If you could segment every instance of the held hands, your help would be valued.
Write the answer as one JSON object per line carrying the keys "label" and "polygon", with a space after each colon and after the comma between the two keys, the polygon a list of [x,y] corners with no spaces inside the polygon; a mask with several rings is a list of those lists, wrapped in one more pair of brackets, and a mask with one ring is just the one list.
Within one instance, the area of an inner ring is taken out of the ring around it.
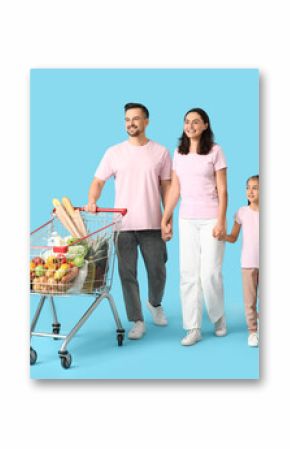
{"label": "held hands", "polygon": [[173,236],[172,219],[172,218],[168,221],[162,220],[161,223],[161,230],[162,238],[165,242],[171,240],[172,236]]}
{"label": "held hands", "polygon": [[216,238],[220,241],[224,241],[226,237],[226,228],[225,224],[220,223],[218,222],[213,229],[212,234],[214,238]]}

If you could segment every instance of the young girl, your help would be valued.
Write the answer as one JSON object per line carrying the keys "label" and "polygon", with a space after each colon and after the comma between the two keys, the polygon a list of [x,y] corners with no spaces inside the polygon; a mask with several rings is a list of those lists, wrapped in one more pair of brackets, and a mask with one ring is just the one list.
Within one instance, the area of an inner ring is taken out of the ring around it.
{"label": "young girl", "polygon": [[241,260],[242,274],[245,308],[247,324],[249,332],[248,345],[253,347],[257,347],[259,343],[258,326],[257,301],[257,294],[259,279],[259,175],[250,177],[247,181],[246,193],[248,200],[248,206],[241,207],[238,211],[235,217],[235,221],[230,235],[225,236],[226,241],[232,243],[236,242],[242,226],[243,232],[243,238]]}

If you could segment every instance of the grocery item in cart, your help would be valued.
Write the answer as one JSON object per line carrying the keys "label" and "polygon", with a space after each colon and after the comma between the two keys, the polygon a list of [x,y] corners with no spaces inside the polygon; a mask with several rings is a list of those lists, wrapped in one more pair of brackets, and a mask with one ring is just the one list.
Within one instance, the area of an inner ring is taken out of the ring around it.
{"label": "grocery item in cart", "polygon": [[94,260],[91,256],[88,256],[87,261],[88,266],[87,275],[84,282],[82,289],[82,292],[85,293],[91,293],[96,290],[95,285],[95,280],[96,268]]}
{"label": "grocery item in cart", "polygon": [[[102,209],[98,208],[95,214],[86,213],[84,208],[79,208],[88,232],[84,237],[79,238],[70,231],[66,221],[62,222],[57,214],[55,209],[50,220],[31,232],[31,251],[30,274],[31,289],[33,294],[40,294],[39,302],[32,320],[30,332],[31,338],[40,336],[63,340],[58,353],[62,367],[67,369],[71,366],[72,358],[67,349],[68,344],[103,300],[108,301],[116,324],[117,340],[119,346],[123,344],[124,333],[113,298],[110,292],[112,283],[114,268],[114,260],[116,252],[116,243],[122,217],[126,214],[126,209]],[[92,302],[67,335],[60,335],[61,324],[58,320],[54,296],[64,296],[69,297],[75,295],[84,295],[93,296]],[[53,321],[52,326],[52,332],[35,332],[37,324],[45,303],[50,303]],[[37,358],[37,352],[30,345],[30,365],[36,364]],[[66,230],[69,230],[70,235],[65,237]]]}
{"label": "grocery item in cart", "polygon": [[102,236],[103,237],[98,237],[94,240],[90,242],[89,248],[87,256],[88,266],[88,273],[85,281],[83,287],[82,291],[86,293],[90,293],[95,290],[103,287],[105,283],[106,273],[108,269],[109,249],[109,244],[108,237]]}
{"label": "grocery item in cart", "polygon": [[[86,229],[86,236],[79,237],[71,226],[70,221],[64,218],[63,212],[68,215],[58,200],[53,200],[55,207],[53,214],[53,218],[32,233],[32,244],[33,258],[30,265],[30,281],[32,293],[63,294],[73,292],[83,294],[91,294],[99,290],[103,290],[110,281],[111,277],[110,262],[115,232],[118,230],[118,224],[123,211],[107,209],[104,214],[99,208],[96,215],[87,213],[81,208],[76,208],[80,213]],[[64,196],[63,200],[67,209],[73,208],[68,198]],[[70,235],[64,235],[65,230],[71,230]],[[108,214],[112,214],[112,220],[108,219]],[[100,225],[96,230],[96,223]]]}
{"label": "grocery item in cart", "polygon": [[71,286],[67,291],[68,294],[77,294],[81,292],[88,272],[88,261],[84,260],[84,265],[80,268],[79,269],[78,275],[73,282]]}
{"label": "grocery item in cart", "polygon": [[72,263],[74,262],[68,262],[66,258],[63,254],[53,254],[55,255],[50,255],[45,259],[41,257],[36,257],[30,261],[30,283],[32,292],[51,293],[61,293],[65,292],[72,287],[74,281],[78,276],[79,272],[79,268]]}
{"label": "grocery item in cart", "polygon": [[63,206],[58,199],[54,198],[52,202],[55,208],[55,213],[58,218],[65,228],[75,237],[77,237],[81,238],[82,236],[71,218],[64,207]]}
{"label": "grocery item in cart", "polygon": [[73,207],[72,203],[68,197],[63,197],[62,199],[62,203],[67,212],[78,230],[80,235],[84,238],[88,233],[85,225],[80,213],[79,209]]}
{"label": "grocery item in cart", "polygon": [[60,247],[55,247],[47,248],[38,256],[31,260],[30,267],[31,290],[34,292],[56,294],[78,292],[89,294],[104,287],[108,265],[108,254],[109,246],[108,239],[103,237],[88,241],[85,239],[81,241],[77,238],[70,235],[63,238],[54,231],[47,241],[59,242]]}

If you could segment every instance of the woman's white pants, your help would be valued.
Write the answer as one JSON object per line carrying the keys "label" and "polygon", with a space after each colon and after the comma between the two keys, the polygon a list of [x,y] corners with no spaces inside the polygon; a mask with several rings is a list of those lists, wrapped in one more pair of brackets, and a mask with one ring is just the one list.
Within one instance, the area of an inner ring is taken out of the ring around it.
{"label": "woman's white pants", "polygon": [[180,257],[180,290],[183,320],[183,327],[187,330],[195,328],[201,328],[202,314],[202,299],[203,297],[210,320],[214,323],[224,315],[224,298],[222,274],[222,266],[224,251],[224,241],[219,241],[213,237],[212,232],[217,220],[213,219],[206,220],[184,219],[180,218],[179,223]]}

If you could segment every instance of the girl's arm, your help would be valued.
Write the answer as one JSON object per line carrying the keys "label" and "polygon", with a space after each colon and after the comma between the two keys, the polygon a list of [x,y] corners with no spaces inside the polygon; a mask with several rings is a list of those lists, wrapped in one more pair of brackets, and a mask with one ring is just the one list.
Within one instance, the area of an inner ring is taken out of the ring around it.
{"label": "girl's arm", "polygon": [[180,187],[178,178],[174,171],[172,171],[172,176],[171,181],[170,188],[166,196],[165,208],[164,211],[161,223],[162,238],[165,240],[169,240],[172,236],[172,218],[174,209],[179,199],[180,193]]}
{"label": "girl's arm", "polygon": [[239,236],[240,231],[241,227],[241,225],[236,222],[235,221],[232,229],[231,234],[225,236],[224,240],[231,243],[235,243]]}
{"label": "girl's arm", "polygon": [[227,199],[227,181],[226,168],[216,171],[216,180],[218,196],[219,203],[218,210],[218,216],[217,223],[213,230],[213,236],[219,239],[223,239],[226,233],[226,221]]}

